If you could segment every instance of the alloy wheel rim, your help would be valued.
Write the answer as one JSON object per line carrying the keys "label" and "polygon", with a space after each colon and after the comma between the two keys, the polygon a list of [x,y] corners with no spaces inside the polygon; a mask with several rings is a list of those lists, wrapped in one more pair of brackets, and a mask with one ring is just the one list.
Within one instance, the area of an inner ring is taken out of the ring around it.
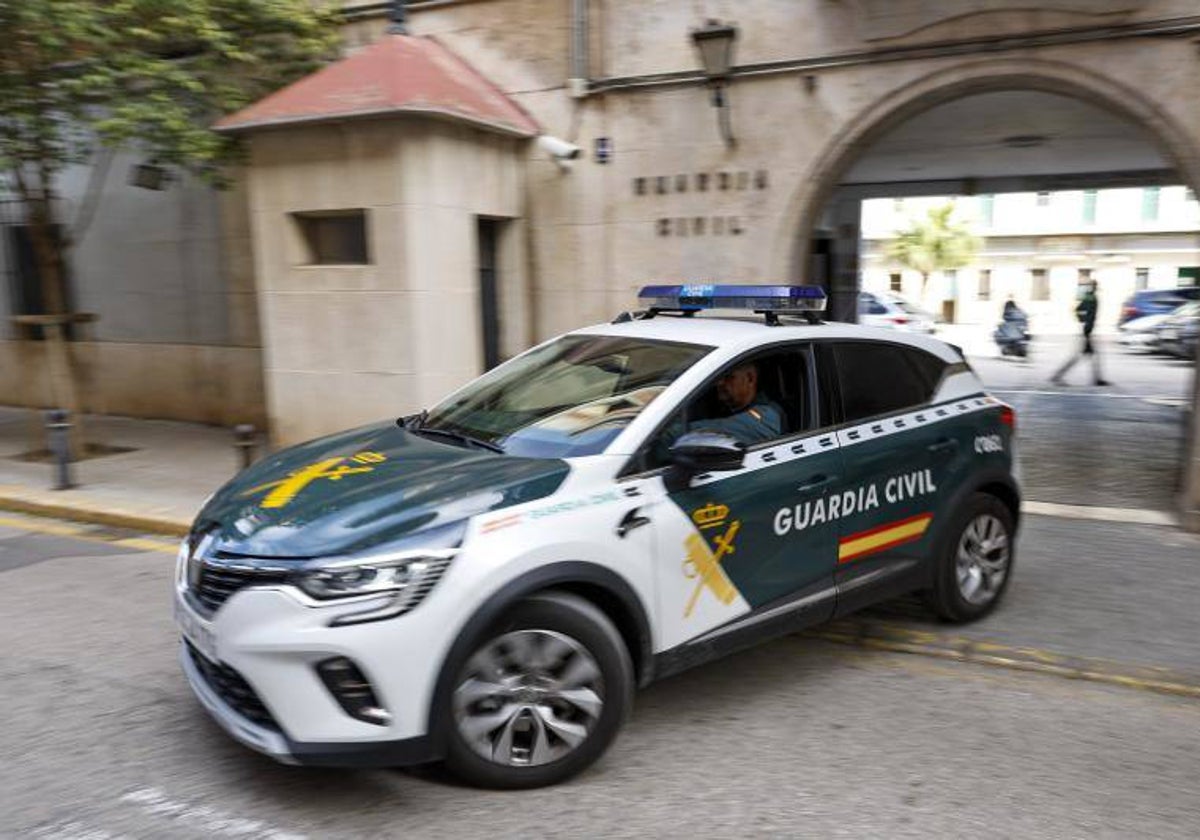
{"label": "alloy wheel rim", "polygon": [[487,642],[469,658],[453,698],[455,723],[461,737],[477,755],[497,764],[520,767],[535,766],[560,760],[581,746],[594,730],[604,706],[604,687],[600,667],[588,650],[575,639],[555,631],[532,629],[508,632]]}
{"label": "alloy wheel rim", "polygon": [[958,544],[956,556],[956,575],[960,594],[969,603],[976,606],[987,604],[997,596],[1007,575],[1011,557],[1007,530],[1002,522],[993,514],[982,514],[975,517],[963,531]]}

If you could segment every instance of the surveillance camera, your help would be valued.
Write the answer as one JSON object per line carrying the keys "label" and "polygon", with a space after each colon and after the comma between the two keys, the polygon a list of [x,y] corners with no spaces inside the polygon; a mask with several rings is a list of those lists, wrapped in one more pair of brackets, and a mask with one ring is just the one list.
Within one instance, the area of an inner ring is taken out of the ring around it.
{"label": "surveillance camera", "polygon": [[538,146],[559,161],[572,160],[579,158],[583,152],[579,146],[549,135],[542,135],[537,138]]}

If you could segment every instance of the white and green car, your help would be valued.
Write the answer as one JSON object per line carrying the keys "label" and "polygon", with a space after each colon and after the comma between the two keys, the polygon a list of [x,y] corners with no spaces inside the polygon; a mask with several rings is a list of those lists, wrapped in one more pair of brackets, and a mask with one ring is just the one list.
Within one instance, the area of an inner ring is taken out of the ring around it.
{"label": "white and green car", "polygon": [[[996,606],[1012,574],[1020,497],[1015,473],[1014,412],[987,392],[956,348],[929,338],[815,319],[824,299],[814,287],[675,286],[644,289],[648,310],[555,338],[505,363],[418,415],[330,436],[274,454],[237,476],[205,505],[180,551],[174,592],[183,670],[200,702],[235,739],[280,761],[325,766],[387,766],[442,760],[459,776],[481,786],[526,787],[555,783],[585,768],[605,750],[630,712],[635,687],[760,641],[804,628],[903,593],[921,591],[937,614],[952,622],[976,619]],[[740,317],[712,318],[711,307],[744,309]]]}

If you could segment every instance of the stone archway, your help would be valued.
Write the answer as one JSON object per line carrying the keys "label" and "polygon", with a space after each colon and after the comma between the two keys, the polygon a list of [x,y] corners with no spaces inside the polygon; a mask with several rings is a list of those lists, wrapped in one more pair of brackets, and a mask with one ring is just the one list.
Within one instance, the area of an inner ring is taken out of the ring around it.
{"label": "stone archway", "polygon": [[[834,138],[807,171],[786,208],[773,242],[770,269],[774,276],[805,277],[814,235],[824,210],[849,169],[878,140],[902,124],[939,105],[981,94],[1003,91],[1036,91],[1084,101],[1143,129],[1147,139],[1174,168],[1181,182],[1196,189],[1200,186],[1200,127],[1174,116],[1154,101],[1152,96],[1096,70],[1059,61],[1005,58],[984,59],[941,69],[884,92],[832,133]],[[1194,378],[1179,509],[1185,526],[1200,531],[1200,425],[1194,421],[1200,414],[1200,378]],[[839,285],[835,280],[833,299],[839,299]]]}
{"label": "stone archway", "polygon": [[1172,117],[1139,91],[1099,73],[1066,62],[1004,58],[983,60],[941,69],[885,93],[833,133],[834,139],[805,173],[786,208],[773,241],[769,276],[788,277],[802,276],[798,268],[807,264],[811,234],[827,200],[849,167],[873,142],[900,124],[937,105],[977,94],[1007,90],[1034,90],[1081,99],[1142,126],[1178,170],[1182,181],[1195,188],[1200,186],[1200,126],[1193,136]]}

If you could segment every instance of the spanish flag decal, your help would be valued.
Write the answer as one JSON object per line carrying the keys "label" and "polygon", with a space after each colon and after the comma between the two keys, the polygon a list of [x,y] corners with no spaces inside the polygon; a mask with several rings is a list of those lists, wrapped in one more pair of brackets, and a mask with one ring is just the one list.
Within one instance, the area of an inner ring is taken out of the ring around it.
{"label": "spanish flag decal", "polygon": [[839,542],[838,563],[846,563],[903,544],[920,539],[926,532],[933,518],[932,513],[924,513],[844,537]]}

